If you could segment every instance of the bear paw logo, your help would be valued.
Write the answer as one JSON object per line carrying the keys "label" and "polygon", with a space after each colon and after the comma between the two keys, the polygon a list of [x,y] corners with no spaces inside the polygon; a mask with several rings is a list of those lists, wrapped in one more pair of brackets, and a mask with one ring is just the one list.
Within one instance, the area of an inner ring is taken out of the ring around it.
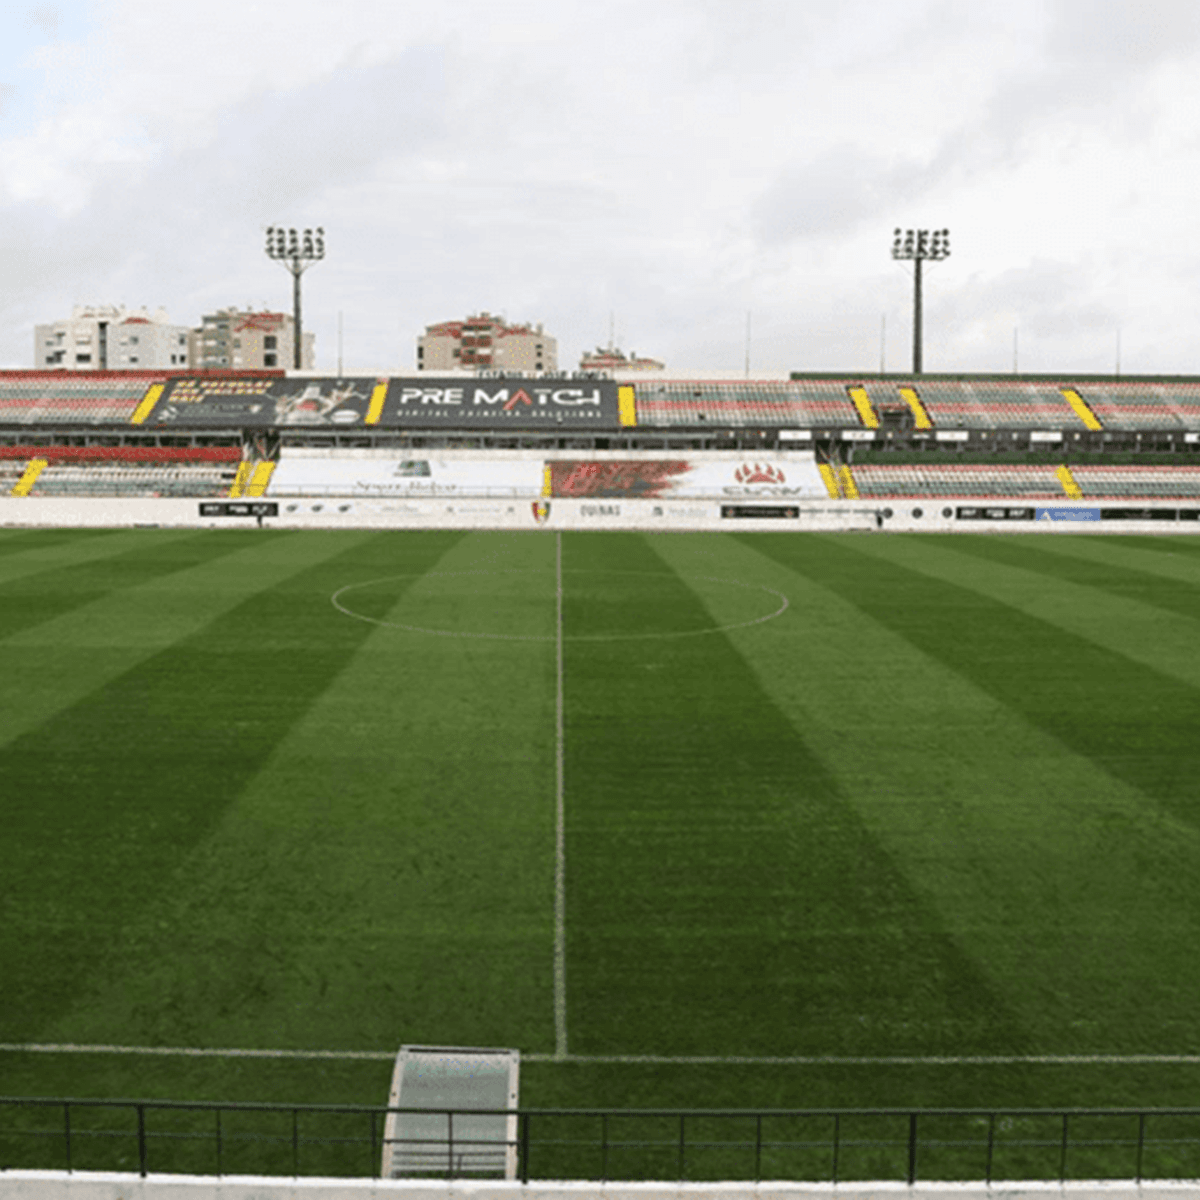
{"label": "bear paw logo", "polygon": [[738,484],[754,484],[758,483],[777,484],[782,484],[786,482],[785,476],[781,469],[756,463],[752,465],[744,464],[735,470],[734,474]]}

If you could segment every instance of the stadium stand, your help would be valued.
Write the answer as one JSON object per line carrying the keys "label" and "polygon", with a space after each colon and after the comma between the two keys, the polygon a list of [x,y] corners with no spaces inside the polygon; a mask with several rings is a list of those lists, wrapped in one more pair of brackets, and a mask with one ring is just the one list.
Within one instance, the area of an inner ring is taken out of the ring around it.
{"label": "stadium stand", "polygon": [[[1200,380],[964,377],[817,377],[770,380],[641,379],[620,387],[620,412],[606,427],[505,430],[385,421],[368,426],[361,405],[295,429],[286,419],[272,426],[254,409],[215,403],[191,410],[179,404],[162,420],[157,406],[176,376],[166,372],[87,372],[21,370],[0,372],[0,495],[171,496],[250,498],[315,491],[298,485],[288,454],[305,447],[345,464],[348,451],[417,460],[439,448],[514,449],[678,450],[812,448],[830,499],[979,497],[1060,500],[1197,498],[1200,494]],[[489,494],[495,487],[483,466],[452,482],[456,494]],[[258,389],[273,372],[202,372]],[[339,494],[345,472],[335,470],[319,494]]]}
{"label": "stadium stand", "polygon": [[27,494],[34,496],[68,495],[89,496],[139,496],[216,497],[229,495],[236,468],[204,464],[80,464],[59,462],[49,464],[38,475]]}
{"label": "stadium stand", "polygon": [[1077,466],[1071,471],[1083,498],[1122,499],[1200,499],[1200,468],[1183,466]]}
{"label": "stadium stand", "polygon": [[1084,421],[1057,386],[1047,383],[1027,383],[985,380],[971,381],[920,380],[905,384],[874,382],[866,385],[873,403],[884,409],[901,404],[912,409],[914,399],[923,407],[933,427],[951,429],[1016,427],[1021,428],[1086,429]]}
{"label": "stadium stand", "polygon": [[1168,430],[1177,429],[1200,430],[1200,384],[1190,383],[1132,383],[1082,384],[1075,389],[1086,402],[1107,430]]}
{"label": "stadium stand", "polygon": [[856,381],[803,380],[726,382],[702,381],[658,381],[635,385],[638,424],[649,426],[694,426],[700,424],[737,427],[757,426],[774,427],[792,426],[811,427],[862,427],[864,420],[847,389],[861,387]]}
{"label": "stadium stand", "polygon": [[127,423],[150,386],[166,379],[167,375],[143,374],[48,372],[5,372],[0,375],[0,425],[103,425]]}
{"label": "stadium stand", "polygon": [[1005,499],[1009,498],[1063,500],[1066,492],[1054,466],[1005,464],[992,465],[941,465],[909,464],[897,465],[865,464],[849,469],[861,498],[894,499],[957,497]]}
{"label": "stadium stand", "polygon": [[153,496],[211,497],[228,495],[242,455],[239,447],[47,446],[0,446],[0,488],[8,495]]}

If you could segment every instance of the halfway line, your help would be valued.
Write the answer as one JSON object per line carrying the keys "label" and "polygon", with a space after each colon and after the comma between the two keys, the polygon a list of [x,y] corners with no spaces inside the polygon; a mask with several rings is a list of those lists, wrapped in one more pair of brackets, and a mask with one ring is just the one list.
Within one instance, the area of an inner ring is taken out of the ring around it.
{"label": "halfway line", "polygon": [[566,1059],[568,1052],[567,1029],[565,917],[564,720],[563,598],[562,549],[562,531],[556,531],[556,793],[554,979],[555,1059]]}

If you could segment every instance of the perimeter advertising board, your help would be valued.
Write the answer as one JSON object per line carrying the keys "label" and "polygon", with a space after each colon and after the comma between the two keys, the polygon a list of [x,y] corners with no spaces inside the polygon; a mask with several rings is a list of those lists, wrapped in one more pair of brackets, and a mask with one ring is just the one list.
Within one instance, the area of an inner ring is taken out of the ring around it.
{"label": "perimeter advertising board", "polygon": [[147,426],[212,427],[374,427],[378,428],[520,430],[547,428],[603,429],[620,427],[617,385],[614,381],[580,380],[409,378],[310,378],[191,377],[168,380],[153,407],[136,422]]}

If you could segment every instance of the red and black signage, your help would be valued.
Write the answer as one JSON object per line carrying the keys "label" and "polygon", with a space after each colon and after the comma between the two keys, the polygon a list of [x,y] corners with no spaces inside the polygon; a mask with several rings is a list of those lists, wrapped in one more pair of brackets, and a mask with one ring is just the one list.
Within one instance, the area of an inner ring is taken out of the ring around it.
{"label": "red and black signage", "polygon": [[585,461],[555,460],[548,463],[552,494],[557,497],[588,498],[658,498],[675,481],[691,470],[691,464],[683,460]]}

